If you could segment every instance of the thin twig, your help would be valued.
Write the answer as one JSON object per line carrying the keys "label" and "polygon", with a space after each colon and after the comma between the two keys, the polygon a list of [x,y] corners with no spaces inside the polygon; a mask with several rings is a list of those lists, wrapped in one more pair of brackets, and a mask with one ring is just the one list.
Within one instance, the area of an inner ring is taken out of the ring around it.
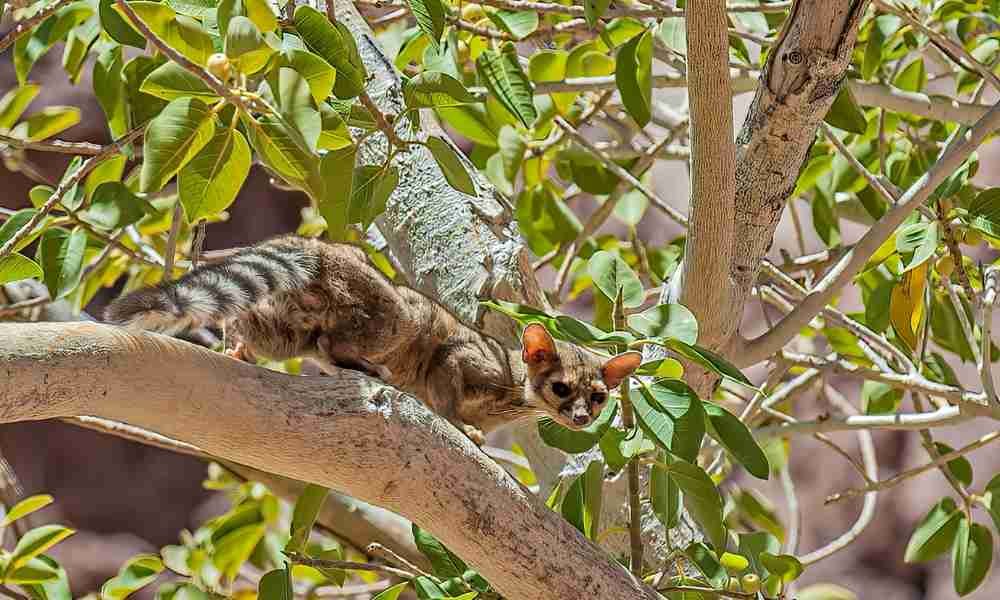
{"label": "thin twig", "polygon": [[32,141],[23,140],[6,134],[0,134],[0,143],[19,149],[80,155],[98,155],[104,147],[87,142],[72,142],[60,140]]}
{"label": "thin twig", "polygon": [[400,567],[422,576],[434,579],[433,575],[424,571],[392,550],[379,543],[371,543],[366,548],[367,555],[375,556],[394,563]]}
{"label": "thin twig", "polygon": [[1000,438],[1000,431],[994,431],[963,447],[941,455],[930,462],[915,468],[904,471],[888,479],[874,482],[862,488],[854,488],[826,497],[825,504],[830,504],[860,495],[867,492],[880,491],[893,487],[909,479],[913,478],[937,467],[945,465],[950,461],[965,455],[990,443]]}
{"label": "thin twig", "polygon": [[[627,464],[627,476],[629,507],[630,565],[632,573],[637,577],[642,577],[643,569],[643,553],[644,547],[641,532],[639,457],[634,455]],[[631,431],[635,426],[635,419],[629,393],[629,378],[626,377],[620,387],[620,400],[622,425],[626,431]],[[625,328],[625,315],[620,296],[614,302],[614,325],[616,329],[621,330]]]}
{"label": "thin twig", "polygon": [[980,326],[981,348],[980,348],[978,369],[987,400],[995,404],[1000,404],[1000,397],[998,397],[993,379],[991,354],[992,338],[991,334],[993,313],[1000,284],[1000,270],[992,266],[986,269],[984,276],[984,290],[980,310],[981,321]]}
{"label": "thin twig", "polygon": [[818,432],[826,432],[868,430],[876,430],[917,431],[930,427],[954,426],[967,422],[974,417],[967,415],[963,415],[958,406],[947,406],[931,412],[898,413],[883,415],[854,415],[841,418],[826,418],[814,421],[801,421],[791,424],[774,425],[757,429],[754,433],[759,440],[777,437],[788,437],[792,435],[811,435]]}
{"label": "thin twig", "polygon": [[4,306],[0,306],[0,319],[15,315],[24,310],[47,304],[52,301],[48,295],[39,297],[32,298]]}
{"label": "thin twig", "polygon": [[176,257],[177,245],[180,230],[183,219],[183,207],[179,199],[175,203],[172,214],[171,224],[165,249],[164,264],[164,281],[171,281],[173,278],[173,274]]}
{"label": "thin twig", "polygon": [[[552,13],[583,17],[585,13],[583,6],[558,4],[553,2],[542,2],[523,0],[480,0],[477,4],[516,11],[526,10],[541,13]],[[660,7],[662,8],[649,8],[638,6],[617,5],[610,7],[603,13],[602,17],[608,19],[626,16],[637,18],[652,18],[683,17],[685,13],[683,9]],[[727,12],[740,13],[756,12],[763,13],[775,13],[787,11],[792,3],[788,1],[763,4],[734,4],[727,7]]]}
{"label": "thin twig", "polygon": [[101,163],[122,151],[123,147],[129,143],[143,132],[145,125],[133,129],[114,142],[104,147],[100,153],[91,157],[82,163],[76,171],[63,179],[49,198],[13,236],[0,247],[0,259],[10,255],[14,250],[61,200],[66,193],[80,182],[88,174]]}
{"label": "thin twig", "polygon": [[192,270],[198,267],[202,254],[203,246],[206,234],[207,225],[204,221],[200,221],[195,227],[195,237],[192,245],[190,261]]}
{"label": "thin twig", "polygon": [[17,39],[31,31],[35,26],[43,21],[73,0],[58,0],[29,18],[16,22],[13,27],[0,41],[0,52],[4,51],[16,41]]}
{"label": "thin twig", "polygon": [[360,562],[336,560],[330,560],[316,559],[293,552],[287,552],[286,555],[294,564],[299,564],[316,568],[347,570],[357,570],[379,572],[409,580],[414,579],[417,575],[408,571],[387,565],[367,562]]}

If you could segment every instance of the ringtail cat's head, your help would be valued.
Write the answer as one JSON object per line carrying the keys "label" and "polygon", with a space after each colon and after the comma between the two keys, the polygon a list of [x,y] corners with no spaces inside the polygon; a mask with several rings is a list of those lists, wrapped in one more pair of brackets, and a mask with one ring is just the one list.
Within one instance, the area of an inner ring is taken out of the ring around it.
{"label": "ringtail cat's head", "polygon": [[542,410],[562,426],[572,429],[582,429],[591,424],[604,408],[609,398],[609,393],[641,364],[640,352],[626,352],[610,358],[603,357],[572,344],[554,340],[544,326],[534,323],[526,326],[522,334],[522,359],[527,369],[527,378],[525,390],[527,404]]}

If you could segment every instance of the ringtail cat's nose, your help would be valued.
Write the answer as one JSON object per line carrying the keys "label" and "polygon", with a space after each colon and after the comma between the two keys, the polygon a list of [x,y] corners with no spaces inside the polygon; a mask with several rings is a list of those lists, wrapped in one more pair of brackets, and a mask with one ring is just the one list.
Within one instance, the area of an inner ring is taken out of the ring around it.
{"label": "ringtail cat's nose", "polygon": [[589,415],[583,414],[578,414],[573,416],[573,421],[575,425],[582,426],[587,424],[590,419]]}

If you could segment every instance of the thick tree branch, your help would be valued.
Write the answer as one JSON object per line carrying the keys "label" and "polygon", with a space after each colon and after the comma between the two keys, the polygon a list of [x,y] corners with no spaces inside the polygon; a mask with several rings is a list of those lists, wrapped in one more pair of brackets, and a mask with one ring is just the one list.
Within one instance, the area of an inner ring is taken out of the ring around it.
{"label": "thick tree branch", "polygon": [[735,147],[733,143],[733,123],[728,60],[729,53],[726,9],[724,0],[697,0],[687,6],[686,31],[688,43],[688,71],[690,108],[691,176],[690,210],[682,278],[681,302],[693,312],[699,322],[699,344],[718,348],[734,331],[739,319],[715,319],[719,306],[729,306],[731,293],[730,272],[736,227],[736,220],[726,217],[734,214],[736,181]]}
{"label": "thick tree branch", "polygon": [[[904,193],[897,204],[872,227],[862,237],[827,273],[823,278],[796,307],[770,330],[746,344],[745,348],[732,357],[742,366],[751,365],[762,360],[776,352],[790,340],[832,300],[834,296],[860,272],[868,259],[916,207],[920,206],[946,177],[952,174],[970,154],[980,146],[987,136],[1000,127],[1000,103],[989,110],[967,134],[954,137],[936,163]],[[956,134],[964,133],[960,129]]]}
{"label": "thick tree branch", "polygon": [[[613,600],[657,597],[486,457],[474,445],[417,400],[356,373],[345,370],[332,377],[292,377],[248,365],[174,339],[87,323],[59,324],[0,324],[0,367],[6,375],[0,383],[0,421],[7,422],[88,415],[129,423],[194,445],[214,455],[269,472],[338,489],[401,514],[425,527],[482,573],[504,595],[511,598],[596,597]],[[546,550],[558,546],[559,554]],[[329,460],[310,460],[319,455]]]}

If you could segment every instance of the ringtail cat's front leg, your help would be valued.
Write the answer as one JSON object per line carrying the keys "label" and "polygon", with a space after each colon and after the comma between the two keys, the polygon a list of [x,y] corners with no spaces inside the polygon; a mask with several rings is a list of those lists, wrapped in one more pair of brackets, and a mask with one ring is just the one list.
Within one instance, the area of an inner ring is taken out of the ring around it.
{"label": "ringtail cat's front leg", "polygon": [[460,364],[456,358],[450,357],[444,360],[442,364],[431,373],[427,385],[427,397],[421,399],[429,404],[436,413],[445,418],[461,431],[478,446],[485,445],[485,435],[479,428],[462,420],[458,412],[458,403],[464,401],[465,385]]}

